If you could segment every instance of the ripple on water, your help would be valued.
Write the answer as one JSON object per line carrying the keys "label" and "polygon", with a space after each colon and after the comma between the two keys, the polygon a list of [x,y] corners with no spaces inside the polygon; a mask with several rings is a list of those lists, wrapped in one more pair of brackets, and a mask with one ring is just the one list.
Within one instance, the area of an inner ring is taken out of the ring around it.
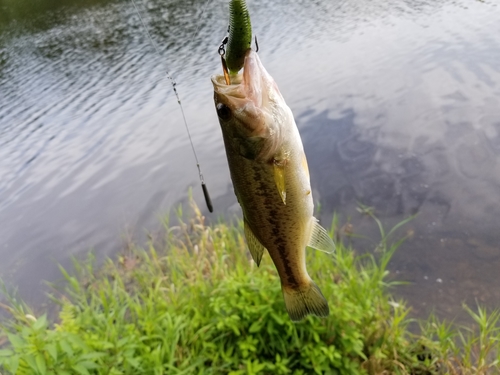
{"label": "ripple on water", "polygon": [[[365,1],[257,1],[250,3],[254,28],[259,40],[261,59],[278,83],[297,120],[308,157],[315,198],[321,202],[324,221],[333,210],[351,219],[355,231],[377,234],[355,210],[358,201],[374,207],[387,226],[418,212],[410,228],[416,234],[393,260],[400,277],[416,282],[405,291],[422,311],[421,300],[444,311],[473,295],[495,297],[490,285],[500,282],[493,268],[498,267],[496,220],[500,214],[500,81],[499,8],[495,3],[448,0]],[[116,241],[125,226],[153,227],[158,215],[185,198],[187,186],[198,186],[197,172],[165,68],[175,77],[198,153],[214,199],[221,212],[234,213],[235,202],[213,105],[209,76],[220,70],[216,48],[226,29],[227,12],[224,2],[211,3],[204,14],[196,2],[152,0],[139,9],[163,57],[154,54],[131,3],[101,0],[85,6],[69,5],[33,12],[0,29],[0,222],[1,277],[11,268],[8,279],[28,290],[42,278],[54,279],[57,271],[49,256],[63,262],[69,254],[82,253],[93,246],[105,255],[119,247]]]}

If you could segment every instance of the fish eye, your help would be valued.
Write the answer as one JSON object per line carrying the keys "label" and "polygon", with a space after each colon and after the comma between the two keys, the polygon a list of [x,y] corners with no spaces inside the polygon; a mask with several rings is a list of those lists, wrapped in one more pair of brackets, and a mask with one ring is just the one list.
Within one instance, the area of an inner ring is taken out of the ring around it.
{"label": "fish eye", "polygon": [[223,120],[229,120],[232,116],[232,114],[230,108],[224,104],[220,103],[218,103],[216,107],[217,113],[219,118]]}

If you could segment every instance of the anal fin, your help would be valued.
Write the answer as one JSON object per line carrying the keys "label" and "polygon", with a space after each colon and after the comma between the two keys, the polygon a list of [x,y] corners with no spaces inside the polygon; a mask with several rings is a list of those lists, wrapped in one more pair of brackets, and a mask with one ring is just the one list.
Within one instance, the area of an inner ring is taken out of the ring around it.
{"label": "anal fin", "polygon": [[265,248],[256,237],[252,231],[245,219],[244,224],[244,230],[245,236],[249,250],[255,263],[259,266],[264,252]]}
{"label": "anal fin", "polygon": [[316,218],[312,217],[312,226],[310,238],[307,246],[315,249],[321,251],[331,254],[335,251],[335,245],[332,239],[329,235],[326,229],[321,226],[318,222]]}

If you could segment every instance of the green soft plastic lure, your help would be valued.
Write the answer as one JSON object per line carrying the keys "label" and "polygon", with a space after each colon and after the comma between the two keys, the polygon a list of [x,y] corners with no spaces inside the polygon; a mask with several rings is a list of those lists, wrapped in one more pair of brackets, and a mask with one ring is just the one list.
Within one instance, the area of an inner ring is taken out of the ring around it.
{"label": "green soft plastic lure", "polygon": [[227,42],[227,49],[225,55],[225,61],[230,74],[233,75],[237,74],[244,64],[244,60],[247,50],[251,48],[252,36],[252,31],[250,18],[247,6],[245,0],[231,0],[229,8],[230,12],[229,29],[229,34]]}

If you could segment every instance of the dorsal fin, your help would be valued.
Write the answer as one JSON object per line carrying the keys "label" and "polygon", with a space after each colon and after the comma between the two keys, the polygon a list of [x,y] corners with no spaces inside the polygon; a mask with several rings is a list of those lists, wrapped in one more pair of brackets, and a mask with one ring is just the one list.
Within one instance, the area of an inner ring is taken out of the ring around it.
{"label": "dorsal fin", "polygon": [[312,224],[311,235],[309,240],[307,246],[315,249],[321,251],[331,254],[335,251],[335,245],[332,239],[329,235],[326,229],[321,226],[316,218],[312,217]]}

